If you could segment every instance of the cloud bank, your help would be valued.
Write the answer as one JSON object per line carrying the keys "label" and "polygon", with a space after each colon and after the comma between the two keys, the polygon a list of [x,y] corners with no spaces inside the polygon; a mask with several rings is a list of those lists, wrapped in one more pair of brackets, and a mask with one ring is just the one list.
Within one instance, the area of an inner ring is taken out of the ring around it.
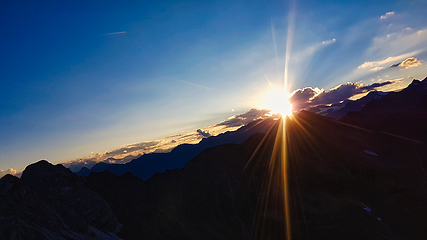
{"label": "cloud bank", "polygon": [[153,141],[130,144],[123,146],[113,150],[100,153],[93,153],[92,155],[61,163],[66,167],[70,168],[74,172],[79,171],[82,167],[86,167],[90,168],[94,165],[99,162],[124,164],[144,154],[155,152],[168,152],[177,146],[184,143],[191,144],[195,144],[199,142],[204,138],[217,135],[227,131],[232,131],[257,119],[265,118],[270,111],[266,109],[258,110],[260,109],[251,109],[251,110],[243,114],[232,116],[227,120],[215,125],[204,128],[191,132],[173,135],[165,138]]}
{"label": "cloud bank", "polygon": [[[413,52],[404,54],[397,56],[389,57],[383,60],[377,61],[371,61],[365,62],[359,66],[358,65],[358,69],[371,68],[373,68],[369,71],[373,71],[382,69],[382,67],[378,67],[378,66],[391,63],[391,62],[395,62],[402,59],[411,57],[412,56],[419,52],[417,51],[418,52]],[[373,70],[374,69],[376,70]]]}
{"label": "cloud bank", "polygon": [[346,100],[355,95],[371,91],[383,86],[388,85],[394,83],[391,81],[387,81],[379,83],[374,83],[369,85],[365,85],[358,83],[349,83],[342,85],[336,87],[327,91],[321,90],[317,88],[306,87],[306,88],[295,91],[289,99],[289,101],[293,106],[293,110],[296,111],[315,106],[319,105],[328,104],[334,104]]}
{"label": "cloud bank", "polygon": [[245,125],[253,121],[258,119],[265,118],[266,114],[267,114],[272,111],[271,110],[265,109],[260,109],[262,110],[256,109],[252,109],[247,112],[243,114],[233,116],[229,118],[229,120],[224,121],[214,126],[216,126],[237,127]]}

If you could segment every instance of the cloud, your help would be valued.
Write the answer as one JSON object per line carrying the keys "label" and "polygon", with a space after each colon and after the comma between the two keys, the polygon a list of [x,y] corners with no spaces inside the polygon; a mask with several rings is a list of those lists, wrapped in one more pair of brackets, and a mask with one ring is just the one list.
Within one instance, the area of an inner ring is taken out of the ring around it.
{"label": "cloud", "polygon": [[233,116],[229,118],[229,120],[224,121],[214,126],[216,126],[237,127],[245,125],[253,121],[258,119],[265,118],[267,113],[271,112],[271,110],[265,109],[252,109],[247,112],[243,114]]}
{"label": "cloud", "polygon": [[317,88],[306,87],[306,88],[296,90],[290,95],[293,95],[289,98],[289,102],[293,105],[293,109],[297,109],[301,108],[298,106],[304,106],[306,103],[307,102],[315,96],[321,93],[322,91],[321,89]]}
{"label": "cloud", "polygon": [[92,155],[62,163],[66,167],[79,171],[81,167],[85,166],[90,168],[95,164],[102,161],[110,163],[126,163],[136,158],[141,155],[154,152],[168,152],[178,145],[186,143],[189,144],[195,144],[201,141],[202,139],[222,133],[226,131],[235,130],[240,127],[257,119],[264,118],[271,111],[266,109],[261,110],[255,109],[251,109],[251,110],[243,114],[232,116],[229,119],[218,124],[194,131],[181,134],[177,134],[153,141],[136,143],[125,145],[113,150],[99,153],[92,153]]}
{"label": "cloud", "polygon": [[409,57],[411,58],[408,58],[402,62],[397,63],[390,66],[389,68],[399,67],[407,69],[407,68],[414,67],[421,65],[421,63],[418,59],[414,57]]}
{"label": "cloud", "polygon": [[211,136],[212,135],[207,132],[205,132],[200,129],[198,129],[197,132],[198,133],[205,138],[206,138]]}
{"label": "cloud", "polygon": [[384,81],[386,82],[378,83],[374,83],[366,86],[362,86],[357,89],[361,92],[358,92],[357,94],[369,91],[375,90],[375,89],[383,86],[388,85],[393,83],[393,81]]}
{"label": "cloud", "polygon": [[120,32],[114,32],[102,34],[103,35],[112,35],[121,34],[125,34],[128,32],[126,31],[122,31]]}
{"label": "cloud", "polygon": [[10,168],[6,170],[0,170],[0,178],[1,178],[6,175],[9,174],[14,175],[18,174],[18,171],[14,169]]}
{"label": "cloud", "polygon": [[194,86],[207,89],[210,90],[216,90],[213,88],[201,85],[186,81],[178,79],[174,79],[173,77],[173,80],[183,83]]}
{"label": "cloud", "polygon": [[311,56],[312,58],[314,54],[323,48],[336,42],[336,40],[334,37],[333,39],[320,42],[314,44],[308,47],[301,51],[295,53],[292,57],[293,58],[292,61],[299,63],[303,61],[307,61]]}
{"label": "cloud", "polygon": [[[392,54],[400,54],[404,52],[409,49],[413,49],[417,48],[420,52],[425,50],[425,43],[427,40],[427,28],[422,29],[417,31],[409,27],[406,27],[399,31],[387,34],[382,36],[376,37],[372,40],[372,45],[369,50],[370,52],[374,53],[379,50],[386,56]],[[411,55],[416,55],[415,53]]]}
{"label": "cloud", "polygon": [[395,14],[395,12],[387,12],[386,14],[381,16],[381,17],[379,18],[383,20],[388,19],[394,16]]}
{"label": "cloud", "polygon": [[323,104],[331,104],[338,103],[351,97],[357,94],[368,92],[380,87],[394,83],[391,81],[386,81],[379,83],[374,83],[369,85],[365,85],[358,83],[354,83],[350,82],[346,84],[338,86],[334,88],[327,91],[321,90],[319,92],[318,88],[313,88],[309,87],[295,91],[289,100],[289,102],[293,105],[293,109],[297,111],[305,108],[312,107]]}
{"label": "cloud", "polygon": [[322,104],[326,104],[337,103],[341,101],[345,100],[357,94],[373,90],[376,88],[386,85],[391,84],[391,81],[388,81],[380,83],[376,83],[366,86],[362,84],[356,83],[352,83],[350,82],[344,85],[340,85],[335,88],[331,89],[328,91],[324,91],[312,99],[311,99],[310,103],[315,105]]}
{"label": "cloud", "polygon": [[407,59],[398,65],[400,66],[398,67],[404,67],[406,69],[411,67],[415,67],[421,65],[421,62],[414,57],[412,57]]}
{"label": "cloud", "polygon": [[364,62],[364,63],[359,66],[358,65],[358,69],[362,69],[370,67],[374,67],[371,70],[378,66],[393,62],[406,58],[407,58],[416,54],[420,52],[419,51],[415,51],[415,52],[408,53],[399,55],[400,56],[389,57],[383,60],[377,61]]}
{"label": "cloud", "polygon": [[328,45],[337,41],[336,40],[334,37],[334,39],[325,41],[322,41],[323,46],[324,45]]}
{"label": "cloud", "polygon": [[159,144],[159,141],[151,141],[149,142],[145,142],[130,144],[119,148],[114,150],[105,152],[104,155],[108,157],[113,156],[120,155],[124,153],[128,153],[135,152],[135,151],[148,149],[151,147],[153,147]]}
{"label": "cloud", "polygon": [[372,71],[375,72],[380,70],[384,68],[382,67],[375,67],[371,69],[368,71]]}

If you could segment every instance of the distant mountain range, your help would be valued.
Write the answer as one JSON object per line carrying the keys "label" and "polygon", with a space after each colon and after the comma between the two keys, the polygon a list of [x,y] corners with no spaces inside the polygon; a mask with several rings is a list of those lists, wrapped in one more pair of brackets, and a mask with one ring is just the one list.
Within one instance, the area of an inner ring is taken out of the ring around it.
{"label": "distant mountain range", "polygon": [[103,162],[97,163],[90,169],[84,167],[76,174],[80,176],[86,176],[93,172],[101,172],[107,170],[117,175],[121,175],[127,172],[130,172],[134,175],[144,180],[146,180],[152,176],[155,172],[163,172],[169,169],[182,168],[188,161],[196,156],[205,149],[223,144],[232,143],[242,143],[255,133],[266,133],[274,123],[274,118],[255,121],[235,131],[228,132],[224,133],[204,139],[198,144],[181,144],[168,153],[155,153],[145,154],[125,164],[110,164]]}
{"label": "distant mountain range", "polygon": [[426,77],[423,81],[413,80],[411,84],[406,88],[398,92],[391,92],[382,98],[380,99],[373,99],[366,104],[359,112],[350,112],[341,119],[341,121],[350,124],[373,130],[385,132],[420,141],[427,144],[427,79]]}
{"label": "distant mountain range", "polygon": [[375,91],[373,91],[371,92],[370,92],[365,96],[359,99],[355,100],[347,100],[345,105],[342,107],[335,110],[329,111],[327,111],[324,115],[323,113],[324,116],[332,118],[336,120],[339,120],[349,112],[352,111],[360,111],[366,104],[372,100],[376,100],[380,99],[389,93],[385,92]]}
{"label": "distant mountain range", "polygon": [[[117,174],[108,171],[92,172],[86,177],[79,176],[61,165],[54,166],[45,160],[27,166],[20,178],[7,175],[0,179],[0,239],[285,239],[290,236],[294,239],[427,239],[427,230],[423,223],[427,223],[427,152],[426,145],[427,79],[422,81],[414,80],[406,89],[377,98],[373,97],[358,111],[350,111],[339,121],[306,111],[287,118],[285,123],[276,119],[254,122],[236,132],[230,132],[216,138],[208,138],[195,145],[185,145],[177,148],[168,155],[150,154],[141,156],[138,161],[128,166],[134,173],[121,173],[127,168],[112,168]],[[135,175],[149,177],[142,166],[156,172],[145,181]],[[150,162],[155,159],[174,169],[168,170]],[[224,140],[242,142],[222,144]],[[170,156],[162,160],[156,156]],[[286,159],[281,158],[286,151]]]}

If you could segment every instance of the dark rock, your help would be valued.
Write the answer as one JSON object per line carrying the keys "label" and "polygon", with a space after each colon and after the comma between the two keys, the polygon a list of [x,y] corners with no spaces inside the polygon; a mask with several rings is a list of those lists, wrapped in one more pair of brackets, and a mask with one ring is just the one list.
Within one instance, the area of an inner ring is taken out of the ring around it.
{"label": "dark rock", "polygon": [[97,194],[85,187],[82,180],[68,169],[60,165],[53,165],[44,160],[27,166],[23,173],[21,179],[6,175],[0,181],[0,189],[7,194],[0,199],[0,220],[3,224],[0,233],[0,239],[97,239],[97,236],[106,239],[118,239],[115,235],[121,228],[120,224],[107,203]]}

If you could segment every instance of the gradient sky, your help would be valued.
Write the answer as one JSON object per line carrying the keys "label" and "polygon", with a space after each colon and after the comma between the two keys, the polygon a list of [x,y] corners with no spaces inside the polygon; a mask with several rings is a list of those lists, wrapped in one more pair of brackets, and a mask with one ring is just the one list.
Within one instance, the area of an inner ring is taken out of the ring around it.
{"label": "gradient sky", "polygon": [[[289,91],[307,87],[316,87],[327,90],[348,82],[368,85],[398,79],[385,90],[405,87],[413,78],[424,79],[427,75],[427,3],[422,0],[407,1],[297,1],[293,3],[286,1],[40,1],[0,1],[0,170],[11,168],[21,170],[27,165],[40,159],[46,159],[54,163],[113,149],[131,143],[151,140],[208,126],[250,109],[264,107],[262,99],[268,92],[271,85],[282,87],[285,66],[288,66]],[[401,61],[414,56],[418,61],[412,67],[388,67]]]}

